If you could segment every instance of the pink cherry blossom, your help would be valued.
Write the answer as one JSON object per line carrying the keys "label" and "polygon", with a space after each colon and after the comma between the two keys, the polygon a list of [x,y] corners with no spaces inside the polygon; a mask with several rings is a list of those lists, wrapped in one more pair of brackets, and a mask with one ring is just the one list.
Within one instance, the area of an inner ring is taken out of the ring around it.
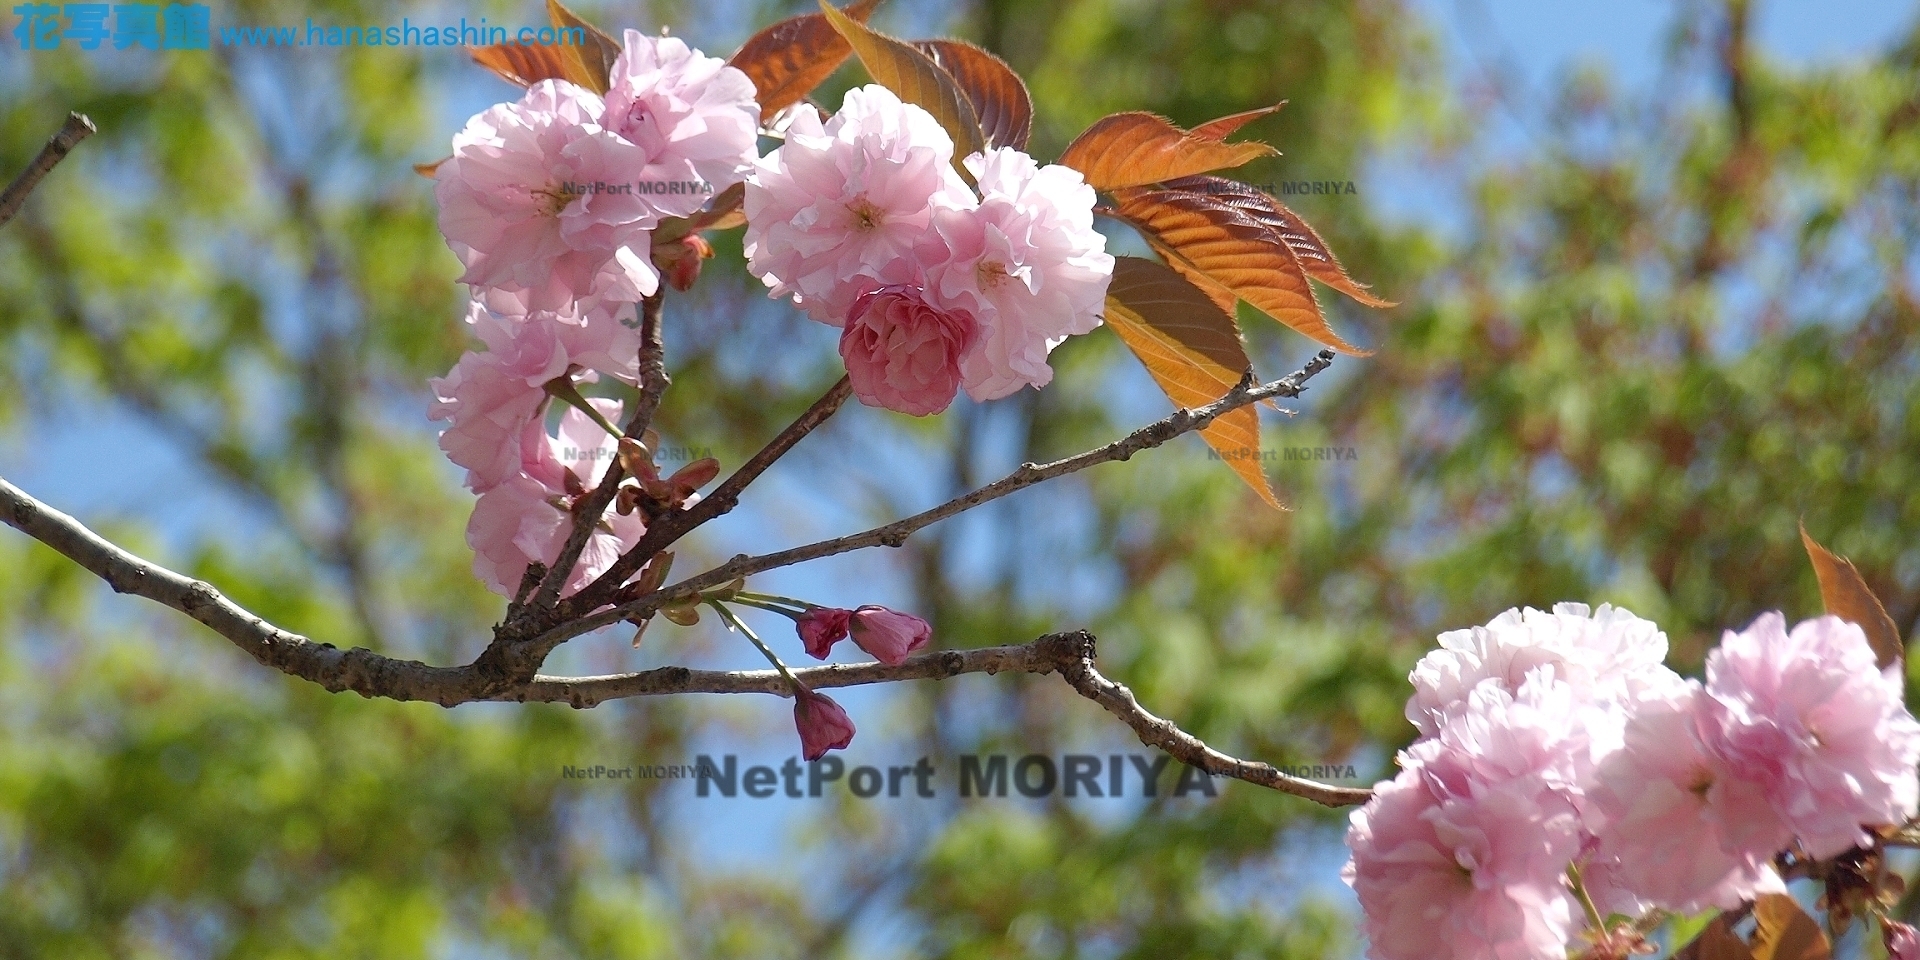
{"label": "pink cherry blossom", "polygon": [[450,422],[439,443],[453,462],[468,469],[468,485],[478,493],[492,489],[520,469],[523,428],[538,418],[546,400],[545,383],[575,370],[600,371],[630,381],[636,378],[639,335],[607,308],[587,313],[526,312],[524,300],[513,294],[489,290],[470,304],[468,320],[489,350],[465,353],[447,377],[430,380],[436,398],[428,417]]}
{"label": "pink cherry blossom", "polygon": [[802,742],[803,758],[808,761],[817,760],[829,750],[847,748],[856,733],[856,728],[844,710],[834,701],[825,695],[802,688],[795,700],[794,713],[796,726]]}
{"label": "pink cherry blossom", "polygon": [[[1405,770],[1393,780],[1376,786],[1374,798],[1352,817],[1347,840],[1353,856],[1341,873],[1361,901],[1369,956],[1375,960],[1561,960],[1576,926],[1577,911],[1558,874],[1514,868],[1509,861],[1528,861],[1528,850],[1538,845],[1540,811],[1511,789],[1487,789],[1472,801],[1443,802],[1434,797],[1415,770]],[[1551,851],[1571,859],[1573,846]]]}
{"label": "pink cherry blossom", "polygon": [[935,259],[922,255],[939,303],[971,313],[981,325],[981,338],[962,361],[963,382],[970,396],[982,401],[1007,396],[1024,386],[1042,387],[1053,378],[1047,355],[1070,335],[1088,333],[1100,324],[1114,261],[1105,250],[1105,237],[1093,228],[1094,191],[1076,170],[1057,165],[1039,166],[1030,156],[1012,148],[998,148],[966,158],[965,166],[976,176],[981,198],[977,207],[937,211],[934,224],[946,256]]}
{"label": "pink cherry blossom", "polygon": [[863,403],[917,416],[939,413],[948,407],[960,388],[960,357],[973,345],[979,328],[966,312],[943,310],[927,303],[922,288],[909,285],[889,285],[862,294],[855,300],[840,339],[840,352],[847,367],[854,393]]}
{"label": "pink cherry blossom", "polygon": [[851,612],[850,630],[853,641],[869,654],[886,665],[897,665],[905,661],[911,653],[925,646],[931,640],[931,626],[922,618],[875,605],[864,605]]}
{"label": "pink cherry blossom", "polygon": [[1667,651],[1666,637],[1654,623],[1604,603],[1596,611],[1577,603],[1561,603],[1549,613],[1530,608],[1505,611],[1484,626],[1441,634],[1440,647],[1424,656],[1409,676],[1416,691],[1406,706],[1406,716],[1425,735],[1432,735],[1448,715],[1460,708],[1478,683],[1491,678],[1512,691],[1533,668],[1551,663],[1560,679],[1572,685],[1582,700],[1594,703],[1628,699],[1673,688],[1680,678],[1662,664]]}
{"label": "pink cherry blossom", "polygon": [[1803,622],[1788,632],[1784,616],[1767,612],[1741,633],[1728,632],[1707,661],[1706,700],[1701,724],[1705,746],[1724,767],[1754,784],[1811,857],[1829,857],[1871,840],[1861,826],[1898,823],[1914,815],[1920,792],[1914,769],[1920,760],[1920,728],[1903,703],[1903,678],[1896,667],[1880,670],[1862,629],[1830,615]]}
{"label": "pink cherry blossom", "polygon": [[1380,960],[1480,960],[1563,960],[1580,915],[1562,878],[1583,845],[1576,784],[1588,743],[1572,713],[1573,693],[1545,667],[1513,693],[1493,683],[1475,689],[1464,709],[1450,719],[1438,737],[1417,743],[1401,756],[1402,772],[1391,781],[1376,786],[1373,798],[1351,817],[1347,840],[1353,857],[1342,873],[1362,902],[1370,957]]}
{"label": "pink cherry blossom", "polygon": [[636,201],[649,207],[653,217],[686,216],[702,209],[714,194],[744,180],[757,156],[759,111],[754,84],[744,73],[721,60],[691,49],[680,38],[648,36],[636,30],[626,30],[622,52],[613,65],[601,125],[612,136],[639,148],[645,156],[643,165],[626,169],[623,179],[639,187],[632,193],[608,198]]}
{"label": "pink cherry blossom", "polygon": [[826,659],[835,644],[849,636],[852,611],[839,608],[815,607],[796,618],[796,629],[802,640],[805,651],[817,659]]}
{"label": "pink cherry blossom", "polygon": [[936,209],[972,209],[977,199],[952,166],[953,141],[930,114],[879,85],[869,85],[848,92],[841,109],[823,125],[810,109],[799,111],[783,145],[758,162],[747,181],[744,208],[748,221],[744,242],[750,271],[767,283],[774,297],[792,296],[815,319],[839,327],[855,295],[841,288],[861,277],[877,277],[893,261],[913,258],[915,247],[924,241]]}
{"label": "pink cherry blossom", "polygon": [[466,268],[459,282],[526,292],[530,307],[563,311],[583,296],[633,303],[657,290],[658,276],[649,261],[651,219],[644,208],[615,199],[621,194],[596,191],[591,185],[624,182],[648,160],[643,150],[607,133],[598,125],[606,106],[597,95],[565,81],[547,80],[533,84],[519,102],[498,105],[475,116],[453,140],[453,156],[441,164],[435,177],[441,231]]}
{"label": "pink cherry blossom", "polygon": [[1683,687],[1638,702],[1626,724],[1623,747],[1602,760],[1587,791],[1598,829],[1600,855],[1611,864],[1611,881],[1654,906],[1691,914],[1713,906],[1728,910],[1781,882],[1769,863],[1773,855],[1788,844],[1790,832],[1755,785],[1724,768],[1704,746],[1697,728],[1706,694],[1698,684],[1689,680]]}
{"label": "pink cherry blossom", "polygon": [[585,382],[593,382],[598,374],[606,374],[633,385],[638,382],[638,355],[641,342],[635,305],[621,302],[578,301],[563,311],[529,310],[524,293],[483,288],[470,305],[466,320],[478,338],[508,366],[522,370],[550,370],[564,359],[560,372],[580,367]]}
{"label": "pink cherry blossom", "polygon": [[[474,574],[494,592],[513,597],[530,562],[555,563],[573,527],[567,508],[574,492],[595,487],[618,448],[614,439],[581,412],[570,408],[561,418],[558,437],[546,437],[537,420],[524,429],[522,470],[481,494],[469,523],[466,539],[475,552]],[[610,566],[645,533],[645,523],[638,513],[624,516],[610,510],[589,540],[561,593],[564,597],[578,591]],[[620,406],[616,401],[590,400],[609,421],[619,418]]]}

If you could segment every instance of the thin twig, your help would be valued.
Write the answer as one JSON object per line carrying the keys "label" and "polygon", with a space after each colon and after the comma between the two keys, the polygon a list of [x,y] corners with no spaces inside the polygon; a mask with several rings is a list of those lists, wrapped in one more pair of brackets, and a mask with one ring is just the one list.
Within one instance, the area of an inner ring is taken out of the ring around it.
{"label": "thin twig", "polygon": [[[1049,673],[1064,667],[1074,653],[1067,645],[1077,634],[1052,634],[1029,643],[919,654],[894,667],[875,662],[790,669],[794,679],[814,690],[909,680],[944,679],[971,673]],[[525,688],[496,698],[504,700],[565,703],[584,710],[615,699],[687,693],[729,694],[764,693],[790,698],[792,691],[778,670],[710,671],[671,666],[632,673],[578,678],[537,677]]]}
{"label": "thin twig", "polygon": [[57,165],[81,141],[98,131],[90,118],[78,113],[69,113],[64,124],[45,145],[29,165],[0,195],[0,227],[11,220],[41,179]]}
{"label": "thin twig", "polygon": [[845,376],[717,487],[692,508],[658,517],[638,542],[596,580],[569,599],[559,608],[557,620],[563,623],[580,614],[602,606],[614,599],[615,592],[654,556],[700,526],[733,510],[745,488],[836,412],[851,395],[850,379]]}
{"label": "thin twig", "polygon": [[1174,724],[1143,709],[1127,687],[1102,676],[1094,666],[1095,639],[1083,631],[1074,659],[1063,667],[1060,675],[1081,695],[1096,702],[1133,729],[1143,744],[1161,749],[1176,759],[1214,775],[1226,776],[1278,790],[1331,807],[1363,804],[1372,796],[1369,789],[1334,786],[1289,775],[1265,763],[1243,760],[1223,754]]}
{"label": "thin twig", "polygon": [[1159,446],[1183,434],[1202,429],[1218,417],[1239,408],[1272,397],[1297,397],[1311,378],[1329,366],[1335,354],[1323,350],[1293,375],[1256,387],[1248,377],[1217,401],[1197,409],[1184,409],[1101,447],[1045,465],[1025,464],[999,480],[923,512],[855,534],[759,556],[742,554],[708,571],[598,613],[565,622],[532,641],[533,648],[548,651],[571,638],[631,618],[646,618],[665,605],[744,576],[874,546],[898,547],[919,529],[1031,486],[1107,462],[1127,460],[1136,453]]}
{"label": "thin twig", "polygon": [[[560,614],[547,615],[556,606],[561,588],[571,578],[575,566],[594,530],[615,497],[625,474],[618,457],[610,459],[600,484],[574,507],[573,528],[559,555],[535,595],[529,609],[546,626],[564,619]],[[625,436],[639,438],[649,427],[670,382],[665,366],[662,324],[662,296],[657,293],[641,304],[641,344],[639,356],[639,397],[624,429]]]}

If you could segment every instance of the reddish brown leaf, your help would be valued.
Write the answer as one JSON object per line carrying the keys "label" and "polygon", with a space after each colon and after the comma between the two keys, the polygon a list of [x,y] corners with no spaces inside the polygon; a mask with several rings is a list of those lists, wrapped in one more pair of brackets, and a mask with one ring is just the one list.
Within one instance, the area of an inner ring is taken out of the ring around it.
{"label": "reddish brown leaf", "polygon": [[1717,917],[1693,940],[1674,954],[1673,960],[1754,960],[1754,953],[1731,929],[1727,916],[1723,914]]}
{"label": "reddish brown leaf", "polygon": [[1348,275],[1328,246],[1305,220],[1269,195],[1249,185],[1221,177],[1200,176],[1172,181],[1164,185],[1169,189],[1204,194],[1240,211],[1266,226],[1287,243],[1309,276],[1337,290],[1365,306],[1380,308],[1394,307],[1396,303],[1378,298]]}
{"label": "reddish brown leaf", "polygon": [[[1238,166],[1260,157],[1278,155],[1278,151],[1266,144],[1255,142],[1228,144],[1214,138],[1188,133],[1161,117],[1140,111],[1114,114],[1096,122],[1071,143],[1057,162],[1081,172],[1096,189],[1107,190],[1148,184]],[[1229,122],[1234,118],[1224,118],[1202,128]]]}
{"label": "reddish brown leaf", "polygon": [[1803,524],[1800,528],[1801,539],[1815,570],[1826,612],[1858,625],[1865,633],[1881,668],[1903,661],[1904,649],[1898,627],[1850,560],[1832,553],[1810,537]]}
{"label": "reddish brown leaf", "polygon": [[539,46],[512,44],[501,44],[469,49],[474,61],[509,82],[524,87],[549,79],[563,79],[576,82],[574,75],[578,70],[579,60],[558,46]]}
{"label": "reddish brown leaf", "polygon": [[953,40],[924,40],[913,44],[950,75],[975,110],[987,147],[1006,146],[1024,150],[1030,137],[1033,111],[1030,95],[1024,82],[1006,63],[993,54],[969,43]]}
{"label": "reddish brown leaf", "polygon": [[620,52],[619,43],[554,0],[547,0],[549,18],[555,28],[582,30],[584,44],[525,45],[509,43],[473,48],[469,53],[475,61],[509,82],[524,87],[549,79],[566,80],[603,95],[608,89],[611,67]]}
{"label": "reddish brown leaf", "polygon": [[438,168],[452,157],[445,157],[433,162],[414,164],[412,169],[419,175],[431,179],[436,176]]}
{"label": "reddish brown leaf", "polygon": [[1284,100],[1272,106],[1246,111],[1220,118],[1194,128],[1191,132],[1192,136],[1203,139],[1216,140],[1223,140],[1243,126],[1252,121],[1274,113],[1286,105]]}
{"label": "reddish brown leaf", "polygon": [[820,0],[823,15],[850,45],[873,80],[895,93],[903,100],[926,109],[946,131],[954,143],[953,165],[971,182],[971,175],[959,164],[966,156],[982,150],[984,145],[980,124],[972,105],[951,76],[923,52],[912,45],[876,32],[848,16],[824,0]]}
{"label": "reddish brown leaf", "polygon": [[621,43],[578,16],[556,0],[547,0],[547,9],[552,26],[562,29],[577,29],[583,32],[585,43],[578,45],[570,44],[560,48],[569,54],[577,65],[578,78],[568,78],[602,96],[609,90],[612,66],[622,52]]}
{"label": "reddish brown leaf", "polygon": [[1234,316],[1240,298],[1234,291],[1204,272],[1156,240],[1149,242],[1154,250],[1178,273],[1202,292],[1224,313]]}
{"label": "reddish brown leaf", "polygon": [[1356,356],[1369,354],[1331,331],[1306,274],[1294,249],[1266,225],[1208,195],[1153,188],[1130,188],[1115,192],[1119,214],[1144,232],[1163,254],[1208,277],[1283,324],[1327,346]]}
{"label": "reddish brown leaf", "polygon": [[1763,894],[1755,902],[1753,913],[1756,923],[1752,944],[1753,960],[1830,960],[1832,954],[1831,945],[1817,922],[1803,910],[1790,895],[1777,894]]}
{"label": "reddish brown leaf", "polygon": [[[853,51],[851,47],[821,14],[805,14],[778,22],[754,34],[732,56],[728,63],[744,72],[754,82],[763,123],[784,108],[802,100],[833,73]],[[864,24],[881,0],[859,0],[844,9],[845,15]]]}
{"label": "reddish brown leaf", "polygon": [[[1252,367],[1231,315],[1222,312],[1199,290],[1164,265],[1140,258],[1117,257],[1104,320],[1143,363],[1152,377],[1177,408],[1194,409],[1215,401],[1237,385]],[[1250,404],[1220,416],[1200,432],[1202,437],[1262,500],[1277,509],[1287,509],[1275,495],[1261,467],[1259,418]]]}

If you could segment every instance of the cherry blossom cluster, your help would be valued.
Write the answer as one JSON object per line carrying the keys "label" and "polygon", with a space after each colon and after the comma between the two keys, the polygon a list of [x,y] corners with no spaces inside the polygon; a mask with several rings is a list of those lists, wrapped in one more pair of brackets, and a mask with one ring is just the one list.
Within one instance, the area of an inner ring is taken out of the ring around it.
{"label": "cherry blossom cluster", "polygon": [[[432,419],[448,422],[439,443],[478,496],[467,530],[476,574],[492,591],[515,598],[535,584],[528,571],[556,565],[581,522],[575,513],[616,462],[624,474],[611,511],[589,526],[583,551],[558,588],[560,597],[575,595],[639,545],[651,522],[694,504],[719,465],[706,459],[664,479],[651,459],[656,437],[622,435],[623,403],[583,396],[579,386],[607,379],[638,388],[663,285],[685,290],[711,249],[681,220],[658,246],[654,235],[671,220],[724,212],[710,201],[742,183],[749,270],[817,320],[836,327],[854,395],[866,403],[920,416],[944,410],[962,388],[981,401],[1050,382],[1049,353],[1066,338],[1098,327],[1114,262],[1092,222],[1095,192],[1078,173],[1003,147],[955,160],[953,141],[933,116],[878,85],[853,90],[831,119],[804,105],[771,155],[758,157],[761,111],[748,75],[679,41],[628,30],[604,96],[562,79],[536,81],[517,102],[496,105],[469,120],[434,175],[440,227],[473,294],[466,321],[483,348],[466,352],[447,376],[433,380]],[[711,605],[780,669],[795,696],[795,722],[808,760],[851,743],[855,726],[838,704],[803,685],[727,605],[756,607],[791,617],[807,654],[823,660],[842,638],[892,666],[930,642],[931,627],[918,617],[870,605],[848,610],[746,592],[737,586],[662,611],[677,623],[695,623],[700,604]],[[665,566],[643,570],[643,583],[657,588]]]}
{"label": "cherry blossom cluster", "polygon": [[1483,627],[1446,633],[1410,675],[1415,691],[1405,712],[1423,736],[1397,758],[1401,771],[1351,817],[1346,877],[1364,908],[1370,956],[1381,960],[1467,958],[1563,960],[1573,948],[1604,943],[1614,932],[1592,929],[1591,917],[1727,908],[1784,886],[1773,866],[1777,853],[1823,859],[1875,841],[1868,829],[1904,822],[1920,802],[1920,726],[1904,707],[1899,667],[1880,668],[1861,628],[1829,615],[1789,627],[1779,613],[1764,614],[1742,632],[1728,632],[1707,660],[1704,684],[1665,668],[1666,638],[1656,625],[1619,608],[1561,604],[1551,611],[1509,610]]}
{"label": "cherry blossom cluster", "polygon": [[931,114],[878,84],[850,90],[838,112],[823,122],[813,109],[800,109],[781,146],[756,164],[745,186],[746,248],[750,269],[779,297],[790,297],[814,319],[842,329],[839,346],[857,397],[866,404],[920,416],[943,411],[963,387],[974,400],[991,400],[1050,382],[1049,352],[1068,337],[1098,327],[1114,263],[1092,221],[1095,193],[1078,172],[1059,165],[1042,166],[1020,150],[1001,146],[962,159],[973,185],[953,166],[954,142]]}
{"label": "cherry blossom cluster", "polygon": [[[743,73],[670,37],[652,37],[628,30],[605,97],[562,79],[535,82],[518,102],[497,105],[472,118],[453,141],[453,154],[435,173],[440,229],[466,269],[459,279],[474,292],[467,319],[486,349],[466,353],[447,376],[432,381],[436,399],[429,416],[449,423],[439,442],[479,497],[467,530],[478,577],[497,593],[512,597],[531,563],[554,564],[572,529],[571,506],[595,485],[616,455],[620,403],[581,400],[577,385],[605,377],[636,384],[640,346],[635,305],[661,286],[651,234],[665,219],[698,213],[715,193],[742,181],[757,156],[758,111],[753,84]],[[597,526],[562,591],[570,595],[602,573],[645,532],[645,519],[628,498]],[[576,404],[559,419],[557,436],[548,435],[548,410],[554,397]]]}

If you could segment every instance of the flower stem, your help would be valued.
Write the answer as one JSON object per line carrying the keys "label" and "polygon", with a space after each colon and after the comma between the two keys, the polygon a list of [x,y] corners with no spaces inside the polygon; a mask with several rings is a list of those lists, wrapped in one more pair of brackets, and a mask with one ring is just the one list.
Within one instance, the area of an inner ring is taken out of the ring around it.
{"label": "flower stem", "polygon": [[791,618],[810,610],[819,609],[819,605],[783,596],[754,593],[741,591],[734,594],[732,599],[743,604],[772,612],[780,613]]}
{"label": "flower stem", "polygon": [[1583,884],[1578,866],[1574,864],[1568,864],[1567,875],[1571,887],[1582,906],[1588,921],[1600,938],[1599,944],[1606,944],[1611,942],[1611,932],[1607,930],[1605,920],[1598,910],[1588,891]]}
{"label": "flower stem", "polygon": [[610,435],[617,439],[624,438],[625,434],[609,421],[580,394],[570,375],[564,374],[544,384],[545,392],[581,411]]}
{"label": "flower stem", "polygon": [[728,626],[729,630],[736,630],[746,636],[772,664],[786,681],[796,697],[800,695],[804,688],[792,674],[784,663],[735,613],[719,600],[708,599],[707,603],[716,610]]}

